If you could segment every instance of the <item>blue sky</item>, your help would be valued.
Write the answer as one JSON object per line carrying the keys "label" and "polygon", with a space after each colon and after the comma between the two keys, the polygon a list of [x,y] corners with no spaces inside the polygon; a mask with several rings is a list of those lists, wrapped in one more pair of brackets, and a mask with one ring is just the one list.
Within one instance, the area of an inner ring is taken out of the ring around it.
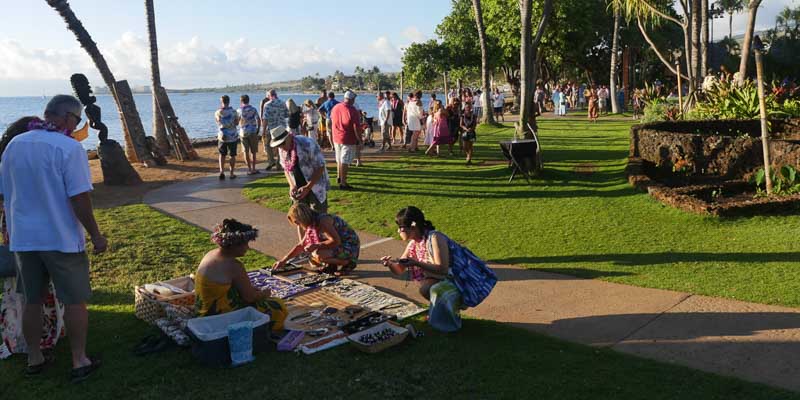
{"label": "blue sky", "polygon": [[[364,0],[340,2],[313,0],[298,2],[270,0],[230,2],[203,0],[155,0],[163,84],[171,89],[294,79],[317,72],[324,76],[339,68],[348,73],[356,66],[379,66],[382,70],[397,71],[401,65],[402,49],[410,43],[434,37],[434,28],[450,10],[450,0],[413,0],[380,2]],[[43,0],[25,0],[6,4],[0,18],[0,96],[53,94],[68,91],[67,78],[72,72],[85,72],[93,82],[100,80],[91,62],[59,17]],[[117,79],[127,79],[134,85],[148,84],[149,78],[149,63],[143,0],[71,0],[70,4],[101,49]],[[786,5],[799,5],[800,0],[765,0],[757,20],[760,27],[772,27],[776,13]],[[715,35],[718,39],[727,32],[727,18],[715,22]],[[734,33],[743,31],[746,15],[737,15],[734,20]]]}

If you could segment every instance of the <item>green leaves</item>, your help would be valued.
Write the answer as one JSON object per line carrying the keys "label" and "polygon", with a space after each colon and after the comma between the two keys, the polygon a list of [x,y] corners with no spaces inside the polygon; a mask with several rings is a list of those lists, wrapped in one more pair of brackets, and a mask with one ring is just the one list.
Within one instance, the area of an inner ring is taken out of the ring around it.
{"label": "green leaves", "polygon": [[[797,169],[790,165],[784,165],[779,168],[771,171],[772,189],[772,193],[778,195],[790,195],[800,193],[800,180],[797,174]],[[757,186],[758,195],[763,195],[766,183],[766,175],[764,169],[760,168],[753,176],[751,180]]]}

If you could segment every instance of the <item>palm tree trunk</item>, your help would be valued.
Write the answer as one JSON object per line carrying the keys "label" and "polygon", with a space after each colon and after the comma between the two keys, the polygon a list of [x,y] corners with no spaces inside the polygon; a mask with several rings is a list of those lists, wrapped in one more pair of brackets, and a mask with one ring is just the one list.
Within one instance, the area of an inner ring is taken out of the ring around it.
{"label": "palm tree trunk", "polygon": [[729,35],[728,37],[732,39],[732,26],[733,12],[729,12]]}
{"label": "palm tree trunk", "polygon": [[691,4],[690,8],[691,12],[691,66],[695,82],[700,78],[700,52],[701,30],[700,16],[701,14],[701,0],[690,0]]}
{"label": "palm tree trunk", "polygon": [[743,83],[747,73],[747,69],[751,47],[752,49],[753,36],[758,8],[760,6],[761,0],[750,0],[748,7],[749,14],[748,19],[748,23],[746,28],[744,40],[741,53],[741,57],[739,71],[739,84]]}
{"label": "palm tree trunk", "polygon": [[708,71],[708,61],[709,31],[709,0],[702,0],[701,9],[701,19],[702,23],[701,28],[701,64],[700,69],[701,75],[697,78],[700,80],[704,79]]}
{"label": "palm tree trunk", "polygon": [[481,123],[494,124],[494,119],[492,109],[489,104],[490,82],[490,72],[488,58],[488,51],[486,39],[485,28],[483,21],[481,5],[480,0],[472,0],[481,51],[481,79],[482,87],[481,100],[482,110]]}
{"label": "palm tree trunk", "polygon": [[157,145],[163,154],[167,155],[170,151],[170,146],[165,126],[165,122],[160,110],[157,99],[157,89],[161,86],[156,29],[154,7],[153,0],[145,0],[146,13],[147,17],[147,25],[150,48],[151,84],[153,111],[153,136],[155,137]]}
{"label": "palm tree trunk", "polygon": [[609,86],[610,92],[610,97],[612,109],[612,113],[617,114],[620,110],[616,94],[617,90],[616,81],[617,54],[619,50],[619,34],[621,15],[619,7],[615,6],[614,9],[614,26],[612,34],[611,64],[610,67],[610,82]]}
{"label": "palm tree trunk", "polygon": [[[141,128],[141,120],[136,121],[133,116],[127,116],[116,92],[116,80],[107,63],[86,29],[71,9],[68,0],[46,0],[49,6],[56,10],[65,22],[68,28],[75,36],[82,48],[88,53],[114,98],[118,108],[126,143],[125,149],[127,157],[133,162],[142,161],[146,166],[154,165],[154,161],[145,148],[145,139],[142,132],[141,138],[134,138],[128,123],[132,124]],[[130,107],[136,107],[132,103]]]}

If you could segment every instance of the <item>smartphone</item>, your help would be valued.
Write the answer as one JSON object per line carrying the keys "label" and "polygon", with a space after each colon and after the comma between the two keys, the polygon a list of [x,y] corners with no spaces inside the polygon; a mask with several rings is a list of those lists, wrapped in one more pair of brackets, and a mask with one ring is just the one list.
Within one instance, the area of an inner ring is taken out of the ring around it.
{"label": "smartphone", "polygon": [[401,258],[396,261],[400,264],[407,264],[411,263],[411,260],[407,258]]}

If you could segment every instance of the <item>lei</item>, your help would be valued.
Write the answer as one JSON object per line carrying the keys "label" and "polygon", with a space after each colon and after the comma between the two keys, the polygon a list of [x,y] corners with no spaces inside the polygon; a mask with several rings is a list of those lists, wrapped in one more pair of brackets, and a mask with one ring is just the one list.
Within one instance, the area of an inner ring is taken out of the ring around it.
{"label": "lei", "polygon": [[294,168],[297,162],[297,142],[293,139],[293,145],[292,149],[288,152],[284,158],[283,162],[284,170],[289,171],[293,171]]}
{"label": "lei", "polygon": [[227,247],[249,242],[255,240],[258,235],[258,229],[253,229],[246,231],[222,232],[222,225],[216,225],[212,234],[211,235],[211,241],[216,244],[222,247]]}
{"label": "lei", "polygon": [[37,118],[35,118],[28,123],[27,128],[29,131],[34,130],[44,130],[54,132],[58,132],[63,134],[69,137],[72,137],[72,132],[65,129],[59,129],[54,123]]}

